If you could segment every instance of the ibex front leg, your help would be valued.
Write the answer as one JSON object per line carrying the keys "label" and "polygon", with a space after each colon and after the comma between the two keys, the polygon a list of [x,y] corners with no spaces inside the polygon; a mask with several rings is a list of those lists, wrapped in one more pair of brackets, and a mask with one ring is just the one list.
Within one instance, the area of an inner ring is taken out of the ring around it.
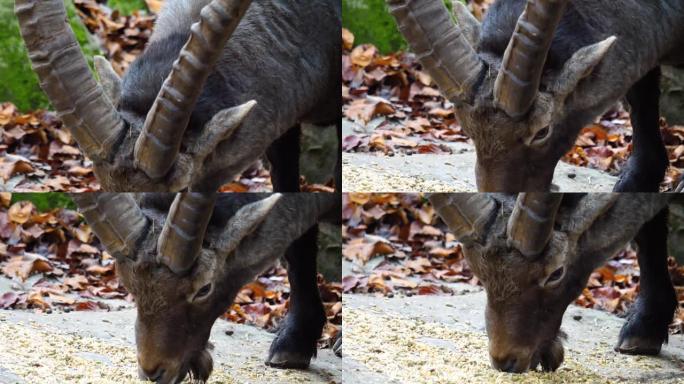
{"label": "ibex front leg", "polygon": [[270,348],[269,355],[266,364],[278,368],[307,368],[312,357],[316,355],[317,347],[317,341],[320,337],[326,318],[325,313],[318,290],[316,264],[318,227],[314,226],[288,247],[285,255],[288,265],[288,276],[291,287],[290,310]]}
{"label": "ibex front leg", "polygon": [[299,182],[300,174],[299,164],[301,129],[300,124],[293,127],[272,143],[267,152],[268,159],[271,164],[271,176],[274,192],[300,192]]}
{"label": "ibex front leg", "polygon": [[659,354],[662,344],[668,340],[668,326],[672,320],[673,314],[677,306],[676,295],[669,276],[667,265],[667,209],[665,209],[654,218],[643,226],[635,239],[638,246],[638,259],[641,272],[640,279],[640,292],[637,300],[631,309],[627,322],[621,330],[618,343],[615,349],[621,353],[634,354]]}
{"label": "ibex front leg", "polygon": [[619,192],[658,192],[660,183],[663,179],[668,165],[668,156],[660,133],[659,124],[660,112],[659,108],[660,86],[660,68],[658,67],[650,72],[635,84],[629,91],[626,98],[631,108],[631,118],[634,131],[634,138],[633,143],[634,151],[629,160],[627,166],[614,189]]}

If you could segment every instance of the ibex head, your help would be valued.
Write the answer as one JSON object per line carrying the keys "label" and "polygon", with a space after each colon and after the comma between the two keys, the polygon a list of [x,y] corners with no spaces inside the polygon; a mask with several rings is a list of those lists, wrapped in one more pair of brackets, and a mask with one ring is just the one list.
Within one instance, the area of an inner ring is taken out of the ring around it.
{"label": "ibex head", "polygon": [[265,198],[257,195],[225,195],[190,193],[176,195],[168,212],[138,202],[131,194],[73,194],[74,200],[97,236],[117,261],[117,271],[124,285],[135,296],[137,311],[136,336],[140,377],[163,383],[177,383],[190,373],[195,380],[206,381],[213,369],[208,340],[213,323],[230,306],[240,288],[282,256],[287,246],[317,222],[320,216],[335,206],[334,195],[285,195],[275,194]]}
{"label": "ibex head", "polygon": [[549,191],[556,163],[570,149],[581,126],[567,102],[582,79],[591,74],[595,66],[599,64],[616,39],[611,37],[577,51],[560,70],[544,74],[544,66],[556,30],[569,0],[529,0],[503,55],[476,52],[481,34],[481,26],[459,0],[453,0],[454,12],[459,24],[455,25],[442,0],[387,0],[401,31],[425,68],[448,99],[455,103],[458,116],[464,130],[474,141],[477,152],[476,178],[479,191],[504,192],[531,191]]}
{"label": "ibex head", "polygon": [[97,176],[106,191],[177,191],[198,184],[211,175],[203,175],[203,165],[218,144],[225,140],[242,124],[256,104],[253,100],[219,112],[203,128],[186,131],[194,108],[207,80],[220,56],[224,46],[251,4],[251,0],[214,0],[202,9],[198,22],[192,26],[190,35],[151,106],[133,108],[119,105],[122,97],[122,81],[104,58],[96,58],[95,65],[101,80],[101,85],[94,79],[68,23],[63,0],[16,0],[15,7],[22,35],[35,71],[38,75],[41,85],[61,119],[71,131],[82,150],[94,163]]}
{"label": "ibex head", "polygon": [[429,197],[436,211],[463,245],[464,255],[474,273],[484,285],[487,294],[486,323],[491,361],[494,368],[508,372],[523,372],[541,365],[543,370],[552,371],[559,367],[564,357],[560,326],[565,309],[582,293],[592,271],[625,246],[636,234],[641,226],[665,207],[669,197],[656,195],[615,194],[568,195],[537,193],[522,193],[518,197],[483,194],[437,194]]}

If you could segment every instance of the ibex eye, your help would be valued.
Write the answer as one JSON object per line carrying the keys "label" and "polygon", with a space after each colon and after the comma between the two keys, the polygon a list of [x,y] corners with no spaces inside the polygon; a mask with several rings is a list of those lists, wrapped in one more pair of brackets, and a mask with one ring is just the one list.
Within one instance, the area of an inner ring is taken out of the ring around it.
{"label": "ibex eye", "polygon": [[535,142],[543,140],[549,135],[550,131],[550,130],[549,126],[547,126],[537,132],[533,140]]}
{"label": "ibex eye", "polygon": [[564,276],[565,271],[565,267],[563,266],[554,271],[546,280],[544,285],[547,286],[551,284],[552,285],[561,281]]}
{"label": "ibex eye", "polygon": [[211,293],[212,288],[212,284],[208,284],[204,286],[198,291],[197,292],[194,298],[194,300],[201,299],[207,296]]}

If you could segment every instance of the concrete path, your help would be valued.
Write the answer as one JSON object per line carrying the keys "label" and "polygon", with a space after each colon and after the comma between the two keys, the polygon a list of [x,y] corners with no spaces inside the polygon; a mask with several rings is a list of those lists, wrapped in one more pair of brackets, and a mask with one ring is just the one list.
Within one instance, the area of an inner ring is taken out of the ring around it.
{"label": "concrete path", "polygon": [[[0,384],[63,383],[138,383],[133,328],[136,310],[129,308],[120,311],[110,312],[80,312],[45,314],[38,314],[27,311],[0,311]],[[214,325],[210,341],[214,344],[214,370],[208,383],[341,383],[342,359],[334,356],[330,350],[319,350],[318,355],[308,370],[302,371],[273,369],[265,366],[264,361],[273,335],[256,327],[234,324],[220,320]]]}
{"label": "concrete path", "polygon": [[473,286],[458,285],[456,296],[423,296],[384,298],[367,295],[345,295],[343,300],[344,310],[344,364],[347,369],[344,374],[344,383],[382,384],[388,383],[684,383],[684,336],[678,335],[672,336],[659,357],[626,356],[614,352],[613,347],[623,320],[608,313],[571,306],[564,317],[563,328],[568,334],[564,363],[556,373],[533,372],[520,375],[501,373],[490,368],[484,324],[485,293]]}
{"label": "concrete path", "polygon": [[[454,153],[450,155],[418,154],[409,156],[398,154],[391,157],[373,153],[343,153],[343,192],[477,192],[474,171],[476,156],[473,146],[463,143],[440,143],[450,147]],[[562,192],[611,192],[618,178],[596,170],[583,167],[579,167],[560,162],[555,171],[554,182]],[[372,130],[373,122],[369,123],[369,128],[364,128],[352,122],[344,121],[343,128],[343,138],[360,131]]]}

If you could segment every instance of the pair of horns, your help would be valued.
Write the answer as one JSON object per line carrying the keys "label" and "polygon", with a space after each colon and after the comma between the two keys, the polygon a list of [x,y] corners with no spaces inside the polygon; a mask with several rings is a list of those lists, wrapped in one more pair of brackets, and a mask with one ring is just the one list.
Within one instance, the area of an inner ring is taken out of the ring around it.
{"label": "pair of horns", "polygon": [[[513,211],[507,223],[507,235],[509,243],[527,257],[533,257],[542,253],[551,237],[556,217],[562,198],[562,194],[544,193],[519,193]],[[498,208],[497,203],[489,196],[485,194],[434,194],[430,196],[431,203],[439,215],[459,240],[474,240],[480,238]]]}
{"label": "pair of horns", "polygon": [[[184,274],[193,267],[200,253],[209,221],[212,215],[218,194],[214,193],[181,193],[176,196],[172,204],[157,242],[157,261],[167,266],[176,274]],[[118,258],[128,257],[134,259],[140,242],[148,232],[149,220],[144,214],[131,194],[117,193],[84,193],[71,196],[100,240],[109,252]],[[263,221],[280,198],[281,194],[275,194],[269,197],[242,207],[228,222],[226,231],[230,234],[230,240],[233,248],[259,224]],[[224,247],[224,251],[232,251]]]}
{"label": "pair of horns", "polygon": [[[107,161],[115,152],[114,148],[125,136],[126,124],[99,84],[94,79],[67,20],[63,0],[15,0],[15,10],[32,65],[40,80],[41,85],[63,122],[70,128],[83,151],[95,161]],[[153,179],[163,178],[172,167],[180,150],[180,146],[192,112],[206,80],[220,57],[223,48],[251,4],[251,0],[214,0],[202,9],[199,21],[191,27],[191,36],[181,51],[146,118],[143,130],[137,140],[134,153],[136,166]]]}
{"label": "pair of horns", "polygon": [[[485,65],[465,36],[462,29],[454,24],[442,0],[387,0],[391,12],[397,21],[400,30],[419,59],[438,85],[449,99],[471,100],[484,70]],[[565,10],[568,0],[528,0],[524,11],[520,17],[505,52],[500,70],[495,81],[494,96],[496,103],[510,116],[517,119],[525,115],[533,104],[538,92],[543,70],[555,31]],[[458,13],[462,13],[465,6],[458,1],[453,1]]]}

